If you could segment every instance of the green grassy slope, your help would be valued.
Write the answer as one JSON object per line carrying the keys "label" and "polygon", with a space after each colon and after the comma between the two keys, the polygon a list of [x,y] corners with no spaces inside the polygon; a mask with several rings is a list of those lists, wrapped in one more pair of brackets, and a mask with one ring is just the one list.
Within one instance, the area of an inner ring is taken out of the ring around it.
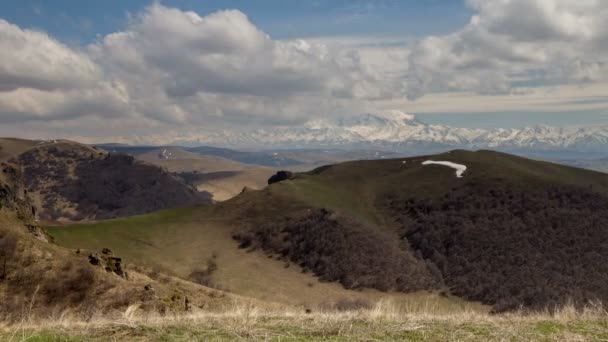
{"label": "green grassy slope", "polygon": [[[165,210],[151,214],[87,224],[81,224],[46,228],[58,244],[72,248],[97,249],[108,247],[117,255],[123,257],[126,263],[135,263],[158,269],[162,272],[186,278],[193,270],[204,268],[208,260],[215,254],[218,268],[212,279],[222,288],[241,295],[253,297],[266,301],[285,303],[310,307],[328,305],[345,298],[358,298],[371,301],[375,301],[387,294],[372,290],[358,291],[347,290],[334,283],[322,283],[308,273],[303,273],[299,266],[270,258],[260,253],[251,253],[237,248],[237,243],[231,238],[231,233],[236,226],[229,214],[224,216],[225,211],[218,211],[211,207],[194,207]],[[447,311],[466,308],[478,311],[486,311],[486,307],[473,303],[467,303],[453,297],[447,298],[434,294],[424,293],[408,294],[392,293],[387,295],[400,303],[409,303],[415,305],[425,304],[441,308]]]}
{"label": "green grassy slope", "polygon": [[[300,174],[292,181],[277,184],[273,190],[291,198],[299,200],[311,206],[342,210],[380,224],[384,223],[386,219],[375,204],[378,198],[389,192],[400,192],[416,196],[440,196],[452,188],[474,179],[480,181],[491,179],[498,179],[523,186],[536,186],[546,184],[588,187],[592,186],[593,190],[608,194],[608,174],[545,162],[535,161],[507,154],[490,151],[471,152],[458,150],[438,155],[384,160],[347,162],[327,167],[323,167],[305,174]],[[425,160],[446,161],[467,165],[467,169],[463,178],[455,178],[455,169],[437,165],[421,165]]]}
{"label": "green grassy slope", "polygon": [[[314,305],[346,297],[379,298],[382,294],[370,290],[348,291],[334,283],[320,283],[312,275],[302,273],[298,266],[271,258],[259,252],[250,253],[239,249],[230,234],[245,223],[260,223],[299,209],[310,207],[322,207],[358,217],[379,229],[392,231],[392,221],[379,204],[386,194],[395,192],[420,197],[439,197],[454,187],[472,180],[479,182],[497,179],[524,187],[534,187],[546,184],[579,186],[608,194],[608,175],[601,173],[532,160],[489,151],[470,152],[464,151],[454,151],[440,155],[386,160],[348,162],[297,175],[295,179],[275,184],[260,191],[246,192],[229,201],[213,206],[167,210],[151,214],[90,224],[83,224],[48,228],[58,244],[74,248],[96,249],[109,247],[130,262],[142,263],[185,278],[194,270],[203,268],[211,256],[217,254],[218,271],[213,275],[214,281],[234,292],[266,300],[308,305]],[[450,161],[468,166],[463,178],[456,178],[454,169],[443,166],[421,166],[424,160]],[[457,300],[436,298],[440,305],[465,305]],[[408,297],[401,294],[392,294],[400,299]]]}

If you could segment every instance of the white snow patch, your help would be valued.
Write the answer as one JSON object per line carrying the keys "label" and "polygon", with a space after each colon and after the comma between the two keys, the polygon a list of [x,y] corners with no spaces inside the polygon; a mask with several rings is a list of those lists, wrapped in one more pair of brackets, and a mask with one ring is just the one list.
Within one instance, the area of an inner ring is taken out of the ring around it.
{"label": "white snow patch", "polygon": [[466,165],[459,164],[447,161],[437,161],[427,160],[422,163],[422,165],[433,165],[433,164],[437,165],[441,165],[453,168],[456,170],[456,175],[459,179],[463,177],[463,173],[466,171],[467,167]]}

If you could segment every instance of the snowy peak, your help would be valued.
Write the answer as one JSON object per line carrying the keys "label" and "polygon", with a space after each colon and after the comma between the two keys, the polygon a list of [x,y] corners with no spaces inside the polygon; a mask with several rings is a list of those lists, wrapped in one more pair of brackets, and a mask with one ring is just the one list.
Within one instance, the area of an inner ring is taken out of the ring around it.
{"label": "snowy peak", "polygon": [[374,114],[369,114],[376,117],[383,118],[387,120],[394,121],[414,121],[415,119],[415,115],[405,113],[399,110],[388,110],[386,111]]}
{"label": "snowy peak", "polygon": [[337,119],[335,125],[339,127],[377,127],[381,128],[406,126],[416,122],[414,115],[407,114],[397,110],[388,111],[377,113],[368,113],[352,117]]}
{"label": "snowy peak", "polygon": [[376,113],[368,113],[335,119],[329,118],[311,120],[303,126],[295,127],[272,127],[243,132],[225,131],[210,133],[202,137],[199,142],[218,145],[303,148],[314,147],[336,147],[363,146],[389,148],[397,150],[410,150],[417,147],[424,149],[431,147],[446,148],[486,148],[509,149],[558,150],[585,151],[608,151],[608,127],[564,128],[540,125],[518,129],[481,129],[459,128],[440,125],[430,125],[417,120],[415,116],[395,109]]}

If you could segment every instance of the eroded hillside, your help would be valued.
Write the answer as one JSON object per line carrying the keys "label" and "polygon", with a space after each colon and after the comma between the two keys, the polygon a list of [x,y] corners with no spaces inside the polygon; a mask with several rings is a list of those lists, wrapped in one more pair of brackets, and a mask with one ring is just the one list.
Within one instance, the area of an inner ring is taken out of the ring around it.
{"label": "eroded hillside", "polygon": [[39,218],[46,221],[74,221],[106,219],[145,213],[165,208],[210,203],[210,196],[191,187],[161,168],[135,160],[132,156],[108,153],[97,148],[66,141],[58,141],[44,144],[31,148],[17,156],[16,160],[23,168],[26,188],[31,196]]}

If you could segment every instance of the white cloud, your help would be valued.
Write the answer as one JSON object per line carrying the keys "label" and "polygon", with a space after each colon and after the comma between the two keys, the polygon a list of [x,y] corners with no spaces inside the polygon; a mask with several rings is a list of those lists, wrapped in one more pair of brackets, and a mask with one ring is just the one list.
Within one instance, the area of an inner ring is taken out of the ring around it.
{"label": "white cloud", "polygon": [[0,19],[0,92],[0,121],[4,124],[11,122],[22,122],[28,120],[57,120],[90,115],[99,115],[110,117],[125,111],[128,106],[128,96],[119,83],[105,82],[103,70],[85,53],[69,47],[41,32],[21,29],[17,26]]}
{"label": "white cloud", "polygon": [[9,91],[21,88],[29,88],[42,90],[73,89],[94,84],[100,78],[100,70],[87,56],[58,42],[44,33],[30,30],[23,30],[17,26],[0,19],[0,69],[0,91]]}
{"label": "white cloud", "polygon": [[125,31],[111,34],[89,48],[91,55],[104,69],[108,76],[125,84],[131,97],[142,101],[133,101],[135,110],[156,119],[169,122],[197,122],[208,117],[222,116],[231,119],[240,118],[245,121],[265,121],[273,118],[276,122],[287,122],[325,113],[347,99],[354,101],[358,99],[403,96],[403,89],[390,90],[383,88],[382,81],[373,69],[367,68],[357,50],[305,40],[276,41],[253,25],[243,13],[235,10],[218,12],[202,17],[195,13],[183,11],[154,4],[133,19]]}
{"label": "white cloud", "polygon": [[318,117],[398,108],[408,112],[436,112],[551,111],[596,109],[608,106],[607,101],[600,99],[608,84],[608,2],[601,0],[467,0],[468,4],[476,13],[465,27],[451,34],[427,37],[417,42],[410,42],[405,31],[402,37],[330,37],[302,40],[275,40],[253,24],[244,13],[236,10],[221,11],[204,16],[155,3],[131,18],[123,30],[107,35],[86,47],[68,46],[42,32],[24,29],[0,19],[0,136],[19,131],[44,135],[45,128],[56,136],[87,136],[99,141],[106,137],[121,140],[169,142],[173,139],[195,138],[202,131],[238,126],[288,124],[293,125]]}
{"label": "white cloud", "polygon": [[557,83],[596,82],[607,80],[608,47],[605,43],[607,34],[606,27],[608,20],[608,2],[597,0],[570,1],[566,0],[469,0],[468,3],[477,13],[466,27],[459,31],[445,36],[425,38],[415,46],[409,58],[410,66],[408,97],[413,100],[431,92],[460,91],[471,91],[482,94],[511,94],[517,86],[516,81],[535,81],[547,84]]}

